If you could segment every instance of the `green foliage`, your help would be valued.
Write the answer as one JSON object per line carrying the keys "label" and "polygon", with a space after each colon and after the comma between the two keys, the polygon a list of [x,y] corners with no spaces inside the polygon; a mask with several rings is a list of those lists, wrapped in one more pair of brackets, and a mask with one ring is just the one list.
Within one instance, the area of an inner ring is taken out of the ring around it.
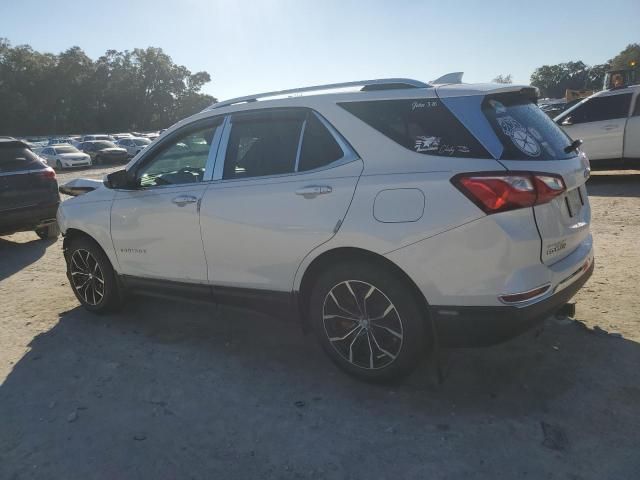
{"label": "green foliage", "polygon": [[605,74],[608,70],[630,68],[632,60],[636,62],[636,66],[640,65],[640,44],[635,43],[629,45],[614,58],[603,64],[588,66],[581,61],[562,63],[555,65],[545,65],[536,69],[531,76],[530,83],[540,89],[542,96],[547,97],[564,97],[566,89],[575,89],[600,90],[603,86]]}
{"label": "green foliage", "polygon": [[0,134],[28,135],[149,130],[165,128],[183,118],[201,110],[215,101],[214,97],[200,93],[202,86],[211,80],[207,72],[191,73],[186,67],[174,64],[171,58],[159,48],[136,49],[122,52],[110,50],[94,62],[78,47],[73,47],[57,55],[39,53],[27,45],[12,47],[6,39],[0,39]]}
{"label": "green foliage", "polygon": [[635,62],[635,66],[638,67],[640,66],[640,44],[635,43],[633,44],[629,44],[625,49],[612,59],[609,61],[612,69],[623,69],[632,67],[632,62]]}

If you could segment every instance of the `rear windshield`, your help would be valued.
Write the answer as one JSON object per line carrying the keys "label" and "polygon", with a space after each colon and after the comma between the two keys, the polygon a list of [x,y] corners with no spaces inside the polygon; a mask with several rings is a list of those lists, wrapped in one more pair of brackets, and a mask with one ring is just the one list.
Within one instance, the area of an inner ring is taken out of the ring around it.
{"label": "rear windshield", "polygon": [[461,157],[490,158],[488,153],[475,138],[438,99],[434,98],[421,99],[373,101],[340,103],[339,105],[386,136],[403,146],[415,152],[422,154],[449,157]]}
{"label": "rear windshield", "polygon": [[0,146],[0,173],[12,172],[25,170],[44,169],[45,166],[32,151],[27,148],[18,146]]}
{"label": "rear windshield", "polygon": [[509,94],[490,95],[485,98],[482,104],[482,110],[502,144],[504,149],[500,160],[555,160],[571,158],[575,156],[575,152],[564,153],[564,149],[572,142],[569,138],[532,100],[518,93],[507,93]]}

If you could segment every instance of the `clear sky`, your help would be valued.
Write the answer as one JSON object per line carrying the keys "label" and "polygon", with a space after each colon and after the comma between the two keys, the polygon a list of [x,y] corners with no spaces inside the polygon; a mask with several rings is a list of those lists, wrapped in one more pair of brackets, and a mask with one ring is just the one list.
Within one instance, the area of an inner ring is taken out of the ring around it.
{"label": "clear sky", "polygon": [[93,59],[110,49],[122,50],[151,46],[161,47],[177,62],[193,71],[207,70],[213,78],[204,90],[220,99],[265,91],[334,82],[386,77],[408,77],[428,81],[450,71],[464,71],[466,82],[489,81],[498,74],[512,74],[517,83],[528,83],[531,72],[538,66],[572,60],[582,60],[588,64],[602,63],[615,55],[629,43],[640,42],[640,0],[523,1],[513,0],[482,1],[462,0],[420,1],[290,0],[114,0],[97,2],[92,0],[0,0],[0,37],[7,37],[13,45],[26,43],[38,50],[57,53],[77,44]]}

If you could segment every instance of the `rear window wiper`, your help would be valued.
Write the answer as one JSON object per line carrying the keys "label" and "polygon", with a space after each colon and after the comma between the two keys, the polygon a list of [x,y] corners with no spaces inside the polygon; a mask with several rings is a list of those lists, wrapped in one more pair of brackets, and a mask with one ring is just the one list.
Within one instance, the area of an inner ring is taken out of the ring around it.
{"label": "rear window wiper", "polygon": [[574,140],[571,144],[564,148],[564,153],[568,154],[572,152],[572,151],[576,151],[577,152],[579,147],[581,146],[583,142],[581,139],[576,139],[578,140]]}

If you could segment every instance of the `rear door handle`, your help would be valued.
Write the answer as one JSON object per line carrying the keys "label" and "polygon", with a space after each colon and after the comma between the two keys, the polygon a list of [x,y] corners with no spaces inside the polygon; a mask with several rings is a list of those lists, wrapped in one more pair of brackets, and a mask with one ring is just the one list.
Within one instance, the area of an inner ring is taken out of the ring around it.
{"label": "rear door handle", "polygon": [[172,203],[180,207],[182,207],[188,204],[192,203],[196,203],[198,200],[195,196],[187,195],[181,195],[172,199]]}
{"label": "rear door handle", "polygon": [[319,195],[323,194],[327,194],[332,192],[332,187],[325,185],[309,185],[311,186],[306,186],[299,189],[295,191],[296,195],[300,195],[306,198],[313,198]]}

